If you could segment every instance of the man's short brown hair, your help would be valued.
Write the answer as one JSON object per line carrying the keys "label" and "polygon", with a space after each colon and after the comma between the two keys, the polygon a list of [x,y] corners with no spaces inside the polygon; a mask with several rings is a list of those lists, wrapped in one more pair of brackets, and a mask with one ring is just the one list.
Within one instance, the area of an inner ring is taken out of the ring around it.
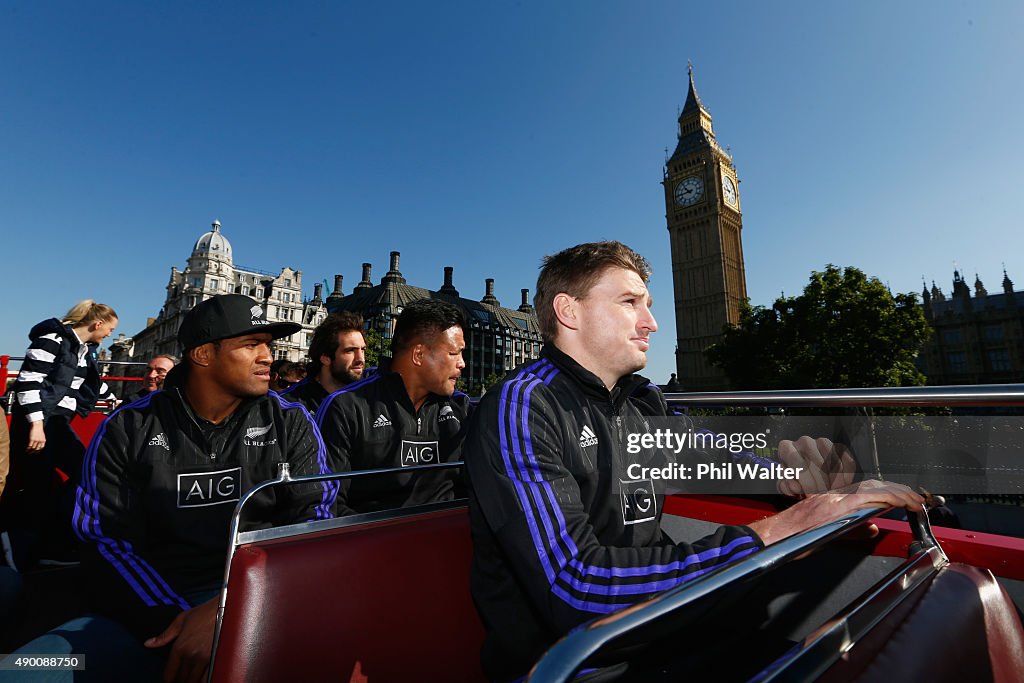
{"label": "man's short brown hair", "polygon": [[553,301],[556,295],[563,292],[575,298],[584,298],[608,268],[617,267],[637,273],[645,283],[649,280],[651,272],[650,264],[645,258],[617,240],[581,244],[543,258],[541,272],[538,278],[534,302],[542,335],[546,341],[554,341],[558,331],[558,321],[553,308]]}

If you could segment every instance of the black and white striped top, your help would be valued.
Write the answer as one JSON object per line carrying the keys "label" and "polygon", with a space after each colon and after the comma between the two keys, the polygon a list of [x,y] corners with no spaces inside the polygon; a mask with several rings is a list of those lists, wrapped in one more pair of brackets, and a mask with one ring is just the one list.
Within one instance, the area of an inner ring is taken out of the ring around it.
{"label": "black and white striped top", "polygon": [[[27,351],[13,390],[21,412],[30,423],[43,420],[45,416],[62,416],[70,419],[82,405],[83,397],[81,389],[88,376],[90,367],[93,363],[92,355],[96,345],[78,342],[77,348],[63,349],[63,345],[76,343],[77,337],[73,331],[65,325],[63,330],[51,327],[52,331],[32,337],[33,341]],[[41,393],[46,385],[53,382],[53,376],[56,365],[62,357],[77,363],[68,391],[47,415]],[[101,381],[97,394],[103,400],[111,400],[115,398],[105,382]]]}

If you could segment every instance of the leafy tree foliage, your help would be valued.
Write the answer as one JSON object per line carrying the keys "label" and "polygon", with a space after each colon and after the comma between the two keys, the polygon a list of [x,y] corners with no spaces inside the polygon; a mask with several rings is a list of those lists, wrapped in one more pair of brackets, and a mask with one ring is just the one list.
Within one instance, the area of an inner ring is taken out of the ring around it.
{"label": "leafy tree foliage", "polygon": [[372,328],[363,331],[366,344],[365,361],[366,367],[370,367],[379,366],[382,357],[386,357],[390,355],[390,339],[384,339],[380,332]]}
{"label": "leafy tree foliage", "polygon": [[931,332],[915,294],[892,294],[883,283],[853,267],[839,268],[829,263],[823,272],[812,272],[809,282],[800,296],[778,298],[770,308],[743,306],[738,327],[727,329],[723,341],[709,348],[706,353],[712,363],[724,369],[734,387],[743,390],[848,387],[907,386],[924,384],[925,379],[913,362]]}

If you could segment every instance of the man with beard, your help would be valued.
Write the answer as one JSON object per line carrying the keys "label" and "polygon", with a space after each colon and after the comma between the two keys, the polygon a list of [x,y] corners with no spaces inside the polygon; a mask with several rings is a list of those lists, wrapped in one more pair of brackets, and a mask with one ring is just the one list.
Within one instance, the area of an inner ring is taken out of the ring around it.
{"label": "man with beard", "polygon": [[338,514],[383,510],[453,499],[456,477],[452,469],[419,474],[411,472],[418,466],[460,459],[464,423],[469,407],[468,397],[454,388],[465,365],[463,360],[465,320],[460,310],[447,302],[424,298],[407,305],[398,318],[391,344],[392,360],[376,374],[333,392],[322,402],[316,416],[334,471],[394,468],[396,473],[358,479],[342,485],[338,497]]}
{"label": "man with beard", "polygon": [[354,313],[342,312],[328,315],[315,330],[308,353],[310,358],[305,379],[281,393],[289,400],[301,402],[312,414],[316,414],[321,403],[328,395],[361,379],[365,369],[365,356],[366,348],[363,319]]}

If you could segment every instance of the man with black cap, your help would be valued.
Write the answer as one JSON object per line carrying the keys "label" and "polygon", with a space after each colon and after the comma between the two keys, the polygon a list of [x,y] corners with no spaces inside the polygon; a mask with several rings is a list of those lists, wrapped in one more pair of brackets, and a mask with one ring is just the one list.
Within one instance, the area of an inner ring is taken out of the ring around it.
{"label": "man with black cap", "polygon": [[[67,623],[21,648],[20,653],[88,654],[88,680],[204,680],[209,663],[231,514],[242,493],[275,476],[278,463],[289,462],[292,475],[327,473],[325,446],[306,410],[268,391],[271,341],[299,331],[298,323],[268,323],[263,308],[246,296],[229,294],[203,301],[185,316],[177,337],[185,350],[183,362],[169,373],[164,388],[114,412],[100,427],[86,454],[73,528],[87,546],[82,560],[88,573],[94,613]],[[284,487],[255,497],[241,528],[248,530],[329,517],[336,487],[324,483]]]}

